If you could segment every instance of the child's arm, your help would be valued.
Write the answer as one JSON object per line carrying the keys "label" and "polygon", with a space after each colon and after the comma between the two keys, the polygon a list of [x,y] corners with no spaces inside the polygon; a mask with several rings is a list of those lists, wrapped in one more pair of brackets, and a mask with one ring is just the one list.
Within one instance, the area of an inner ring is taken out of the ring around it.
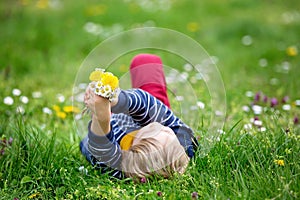
{"label": "child's arm", "polygon": [[88,127],[88,149],[93,156],[99,161],[104,164],[110,167],[118,168],[120,163],[121,157],[121,151],[119,146],[115,139],[110,123],[111,107],[109,100],[94,94],[90,89],[87,89],[84,101],[87,107],[91,110],[92,114],[92,119]]}
{"label": "child's arm", "polygon": [[111,106],[109,100],[100,96],[96,95],[89,87],[86,90],[84,98],[84,102],[91,112],[92,114],[92,119],[91,130],[96,134],[100,136],[103,136],[107,134],[110,130],[110,114]]}

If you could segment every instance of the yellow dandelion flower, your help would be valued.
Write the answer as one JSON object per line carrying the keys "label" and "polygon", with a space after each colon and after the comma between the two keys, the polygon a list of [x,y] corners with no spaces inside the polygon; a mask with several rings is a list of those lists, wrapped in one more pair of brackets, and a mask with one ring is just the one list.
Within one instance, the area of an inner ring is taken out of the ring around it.
{"label": "yellow dandelion flower", "polygon": [[75,113],[79,113],[80,111],[80,109],[76,107],[72,106],[64,106],[63,109],[64,112],[69,113],[73,113],[71,112]]}
{"label": "yellow dandelion flower", "polygon": [[112,90],[114,90],[118,87],[119,83],[119,82],[118,78],[111,73],[107,72],[106,72],[102,75],[102,79],[101,81],[103,85],[108,85],[110,86]]}
{"label": "yellow dandelion flower", "polygon": [[287,55],[293,57],[298,55],[298,50],[296,46],[291,46],[287,48],[286,51]]}
{"label": "yellow dandelion flower", "polygon": [[62,118],[60,119],[65,119],[67,115],[65,112],[59,111],[60,112],[56,112],[57,117]]}
{"label": "yellow dandelion flower", "polygon": [[96,70],[94,71],[90,74],[89,79],[91,81],[100,81],[102,77],[103,72],[100,70]]}
{"label": "yellow dandelion flower", "polygon": [[38,192],[33,194],[32,194],[29,196],[27,197],[30,199],[36,198],[41,194]]}
{"label": "yellow dandelion flower", "polygon": [[274,160],[274,164],[275,163],[280,166],[284,166],[285,165],[284,160],[280,159],[278,160]]}
{"label": "yellow dandelion flower", "polygon": [[195,22],[189,22],[187,25],[187,30],[191,32],[197,32],[200,28],[200,27],[199,23]]}
{"label": "yellow dandelion flower", "polygon": [[63,109],[64,112],[68,113],[72,112],[73,108],[72,106],[64,106]]}
{"label": "yellow dandelion flower", "polygon": [[54,111],[58,112],[62,110],[61,109],[58,105],[53,105],[53,107],[52,107]]}

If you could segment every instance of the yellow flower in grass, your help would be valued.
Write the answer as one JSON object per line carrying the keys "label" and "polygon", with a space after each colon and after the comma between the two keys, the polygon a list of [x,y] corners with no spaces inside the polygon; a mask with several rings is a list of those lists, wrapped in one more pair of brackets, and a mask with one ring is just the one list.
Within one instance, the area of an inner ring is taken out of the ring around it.
{"label": "yellow flower in grass", "polygon": [[276,160],[278,159],[274,160],[274,164],[275,163],[280,166],[284,166],[285,165],[284,160],[280,159]]}
{"label": "yellow flower in grass", "polygon": [[56,113],[57,117],[62,118],[60,119],[65,119],[67,115],[65,112],[59,111],[57,112]]}
{"label": "yellow flower in grass", "polygon": [[40,193],[38,192],[33,194],[32,194],[29,196],[28,197],[29,199],[33,199],[38,197],[39,195],[40,197]]}
{"label": "yellow flower in grass", "polygon": [[71,106],[64,106],[63,109],[64,112],[69,113],[79,113],[80,111],[81,110],[77,107]]}
{"label": "yellow flower in grass", "polygon": [[61,109],[58,105],[53,105],[53,107],[52,107],[54,111],[58,112],[62,110]]}
{"label": "yellow flower in grass", "polygon": [[114,90],[119,86],[119,82],[118,78],[111,73],[109,72],[105,72],[102,76],[102,77],[101,81],[103,85],[108,85],[110,86],[112,90]]}
{"label": "yellow flower in grass", "polygon": [[199,23],[195,22],[189,22],[187,25],[187,30],[191,32],[197,32],[200,28],[200,27]]}
{"label": "yellow flower in grass", "polygon": [[298,50],[296,46],[291,46],[287,48],[286,51],[287,55],[293,57],[298,55]]}
{"label": "yellow flower in grass", "polygon": [[98,71],[97,69],[91,73],[89,77],[89,80],[92,81],[100,81],[102,77],[103,73],[103,71],[99,69]]}

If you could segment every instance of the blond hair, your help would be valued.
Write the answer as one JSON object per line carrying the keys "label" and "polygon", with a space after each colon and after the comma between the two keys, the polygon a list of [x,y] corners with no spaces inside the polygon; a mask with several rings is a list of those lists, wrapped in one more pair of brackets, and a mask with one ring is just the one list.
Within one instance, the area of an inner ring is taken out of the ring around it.
{"label": "blond hair", "polygon": [[136,178],[140,178],[147,177],[155,175],[161,176],[167,178],[171,176],[176,173],[183,174],[185,171],[189,161],[189,157],[187,156],[183,147],[178,143],[170,143],[165,147],[154,138],[143,138],[139,143],[134,145],[127,151],[123,151],[122,156],[122,160],[121,167],[126,177]]}

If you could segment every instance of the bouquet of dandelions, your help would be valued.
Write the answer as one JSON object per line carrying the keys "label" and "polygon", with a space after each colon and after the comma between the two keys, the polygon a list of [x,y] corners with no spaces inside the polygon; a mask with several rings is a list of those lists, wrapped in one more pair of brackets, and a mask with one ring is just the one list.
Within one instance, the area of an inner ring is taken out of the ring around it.
{"label": "bouquet of dandelions", "polygon": [[[110,101],[112,101],[116,98],[118,97],[120,91],[119,86],[119,81],[117,77],[110,72],[105,72],[105,70],[100,68],[97,68],[90,74],[89,79],[90,81],[89,86],[95,94],[104,98],[106,98]],[[82,113],[84,114],[89,109],[85,107]]]}

